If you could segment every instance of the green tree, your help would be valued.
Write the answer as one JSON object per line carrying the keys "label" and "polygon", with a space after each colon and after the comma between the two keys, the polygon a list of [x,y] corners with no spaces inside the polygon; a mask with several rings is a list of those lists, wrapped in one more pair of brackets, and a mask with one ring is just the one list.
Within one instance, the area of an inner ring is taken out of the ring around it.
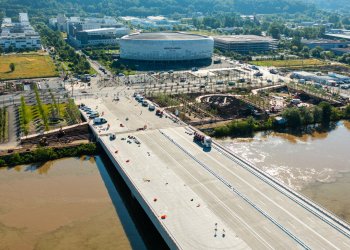
{"label": "green tree", "polygon": [[319,106],[315,106],[312,113],[313,113],[314,122],[317,123],[321,123],[322,121],[322,110]]}
{"label": "green tree", "polygon": [[302,122],[302,124],[306,125],[311,124],[314,122],[314,118],[312,114],[311,110],[305,107],[302,107],[299,109]]}
{"label": "green tree", "polygon": [[349,106],[348,104],[344,110],[344,118],[349,119],[350,119],[350,104]]}
{"label": "green tree", "polygon": [[283,119],[284,117],[287,121],[288,126],[293,127],[291,128],[296,128],[302,125],[302,122],[300,112],[298,108],[288,108],[282,113]]}
{"label": "green tree", "polygon": [[319,106],[322,110],[322,123],[329,123],[331,119],[332,111],[332,106],[327,102],[321,102],[319,105]]}
{"label": "green tree", "polygon": [[9,67],[11,72],[15,71],[15,64],[14,63],[10,63]]}

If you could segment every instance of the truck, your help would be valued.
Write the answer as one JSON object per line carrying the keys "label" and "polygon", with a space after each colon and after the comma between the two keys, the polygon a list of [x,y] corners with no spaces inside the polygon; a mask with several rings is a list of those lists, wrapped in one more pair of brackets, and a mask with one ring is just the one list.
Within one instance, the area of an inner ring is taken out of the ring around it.
{"label": "truck", "polygon": [[201,134],[202,133],[195,132],[193,138],[194,142],[198,143],[202,146],[206,148],[211,148],[212,141],[211,137]]}

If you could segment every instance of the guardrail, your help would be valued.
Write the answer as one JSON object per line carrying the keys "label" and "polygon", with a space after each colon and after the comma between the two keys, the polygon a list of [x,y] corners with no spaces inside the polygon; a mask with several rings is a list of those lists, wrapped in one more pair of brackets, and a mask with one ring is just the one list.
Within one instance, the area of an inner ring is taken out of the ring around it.
{"label": "guardrail", "polygon": [[200,161],[194,156],[185,149],[169,136],[165,133],[163,131],[159,130],[159,132],[176,146],[187,155],[195,161],[215,177],[218,179],[225,185],[245,201],[256,210],[269,220],[295,241],[305,249],[311,249],[311,248],[307,246],[304,242],[297,237],[286,228],[275,220],[271,216],[256,205],[244,195],[232,186],[229,182],[219,175],[209,167]]}
{"label": "guardrail", "polygon": [[[309,201],[309,199],[296,192],[265,173],[256,167],[251,163],[234,154],[219,144],[215,142],[212,143],[216,146],[211,146],[221,153],[244,168],[257,177],[270,185],[280,192],[282,193],[295,202],[319,218],[350,239],[350,234],[339,227],[330,221],[326,219],[318,213],[309,207],[311,207],[315,209],[323,215],[350,231],[350,227],[341,221],[334,215],[330,212],[325,209],[314,203]],[[286,191],[288,192],[282,192],[281,188]],[[304,205],[305,202],[308,206]],[[298,198],[299,200],[295,199]]]}

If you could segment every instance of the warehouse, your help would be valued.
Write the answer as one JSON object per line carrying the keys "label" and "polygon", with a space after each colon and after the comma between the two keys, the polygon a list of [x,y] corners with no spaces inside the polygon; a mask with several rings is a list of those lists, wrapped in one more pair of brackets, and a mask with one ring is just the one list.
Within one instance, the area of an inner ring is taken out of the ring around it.
{"label": "warehouse", "polygon": [[234,52],[243,54],[268,52],[277,48],[277,40],[270,37],[266,37],[253,35],[230,35],[228,36],[218,36],[214,37],[215,44],[215,48],[219,49],[226,52]]}
{"label": "warehouse", "polygon": [[337,48],[347,48],[350,42],[338,40],[321,39],[313,40],[306,40],[304,39],[300,42],[304,45],[310,48],[311,49],[318,47],[319,47],[325,50],[329,50]]}
{"label": "warehouse", "polygon": [[188,61],[195,60],[210,59],[212,56],[214,44],[213,38],[206,36],[199,35],[180,32],[157,32],[153,33],[136,33],[125,36],[120,39],[120,59],[143,61]]}

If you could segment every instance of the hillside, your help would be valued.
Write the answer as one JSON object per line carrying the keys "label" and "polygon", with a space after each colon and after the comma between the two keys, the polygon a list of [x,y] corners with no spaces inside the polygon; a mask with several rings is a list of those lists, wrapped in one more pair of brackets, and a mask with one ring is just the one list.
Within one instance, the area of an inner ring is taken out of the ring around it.
{"label": "hillside", "polygon": [[314,4],[319,7],[323,9],[347,11],[349,11],[350,5],[350,1],[348,0],[304,0],[305,2]]}
{"label": "hillside", "polygon": [[35,15],[41,14],[46,16],[56,14],[59,12],[74,14],[85,12],[90,13],[102,13],[108,15],[133,15],[137,16],[158,15],[158,14],[167,15],[177,13],[185,14],[189,15],[196,12],[208,13],[219,12],[238,12],[244,14],[289,13],[303,12],[315,8],[300,0],[126,0],[36,0],[0,0],[0,5],[5,12],[7,16],[16,16],[19,11],[29,11]]}

